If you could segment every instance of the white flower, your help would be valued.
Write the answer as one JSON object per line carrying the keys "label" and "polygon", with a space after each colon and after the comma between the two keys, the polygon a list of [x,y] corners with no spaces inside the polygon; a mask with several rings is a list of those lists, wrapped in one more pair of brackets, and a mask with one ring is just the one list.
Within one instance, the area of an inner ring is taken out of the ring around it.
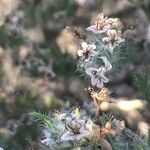
{"label": "white flower", "polygon": [[81,139],[85,137],[89,137],[91,134],[91,132],[86,129],[85,128],[85,119],[78,118],[71,115],[72,116],[67,117],[66,120],[66,124],[67,132],[65,133],[61,136],[61,140],[66,141],[76,141]]}
{"label": "white flower", "polygon": [[84,57],[86,60],[89,56],[89,54],[91,54],[95,52],[94,50],[96,49],[96,45],[92,44],[92,45],[87,44],[86,42],[82,42],[81,45],[83,49],[79,50],[78,51],[78,56],[80,57]]}
{"label": "white flower", "polygon": [[91,67],[86,70],[86,72],[91,78],[91,83],[94,87],[95,86],[99,88],[102,88],[104,83],[107,83],[109,80],[105,75],[106,72],[112,69],[112,65],[111,64],[107,59],[106,57],[101,57],[101,58],[103,61],[105,65],[100,67],[101,68],[96,69],[98,68],[95,68]]}

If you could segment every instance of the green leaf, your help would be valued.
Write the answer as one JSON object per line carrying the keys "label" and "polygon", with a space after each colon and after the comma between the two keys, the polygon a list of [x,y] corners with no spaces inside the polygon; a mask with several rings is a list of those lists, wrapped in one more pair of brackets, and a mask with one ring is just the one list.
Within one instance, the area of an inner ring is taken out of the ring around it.
{"label": "green leaf", "polygon": [[36,112],[32,112],[31,114],[34,118],[38,119],[36,120],[45,125],[50,129],[55,129],[55,127],[52,119],[46,115]]}

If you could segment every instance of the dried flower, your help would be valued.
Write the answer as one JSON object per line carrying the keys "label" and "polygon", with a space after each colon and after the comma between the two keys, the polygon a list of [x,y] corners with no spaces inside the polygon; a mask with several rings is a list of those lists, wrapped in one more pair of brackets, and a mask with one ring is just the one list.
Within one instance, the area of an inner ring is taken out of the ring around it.
{"label": "dried flower", "polygon": [[100,92],[91,91],[90,93],[92,98],[93,98],[94,103],[95,107],[95,111],[97,120],[98,123],[99,121],[99,116],[100,106],[102,102],[107,101],[109,100],[109,96],[110,92],[108,89],[104,88],[103,87],[100,91]]}
{"label": "dried flower", "polygon": [[101,92],[97,92],[93,91],[90,93],[92,98],[93,98],[95,106],[96,105],[100,105],[101,103],[109,100],[109,96],[110,92],[107,88],[103,88],[99,91]]}
{"label": "dried flower", "polygon": [[102,38],[102,40],[103,42],[108,44],[108,46],[111,50],[115,48],[113,47],[115,47],[119,44],[125,41],[124,40],[124,39],[121,38],[121,31],[112,30],[108,30],[106,33],[106,36]]}
{"label": "dried flower", "polygon": [[92,132],[95,137],[100,137],[100,127],[99,126],[94,124],[92,127]]}
{"label": "dried flower", "polygon": [[112,130],[112,126],[111,122],[108,121],[105,125],[105,126],[100,129],[100,135],[101,137],[105,137],[107,135],[112,135],[114,138],[116,136],[116,132],[113,128]]}
{"label": "dried flower", "polygon": [[97,30],[100,30],[105,24],[106,19],[107,21],[107,17],[105,17],[103,13],[100,13],[97,17],[95,23]]}
{"label": "dried flower", "polygon": [[103,83],[106,83],[110,80],[104,75],[107,71],[111,70],[112,66],[110,62],[108,61],[106,57],[101,57],[101,58],[103,61],[105,65],[106,66],[101,66],[99,69],[91,67],[86,70],[86,72],[91,78],[91,83],[94,87],[95,86],[99,88],[102,88],[103,87]]}
{"label": "dried flower", "polygon": [[104,33],[111,29],[120,30],[122,29],[122,25],[119,19],[115,18],[109,18],[105,17],[103,13],[102,13],[98,15],[96,19],[95,24],[87,28],[88,31],[92,31],[94,33]]}
{"label": "dried flower", "polygon": [[78,56],[80,57],[84,57],[82,58],[87,59],[89,56],[90,55],[95,52],[94,50],[96,49],[96,45],[92,44],[92,45],[87,44],[86,42],[82,42],[81,44],[83,49],[82,50],[78,50]]}
{"label": "dried flower", "polygon": [[118,34],[116,30],[108,30],[106,33],[106,38],[105,36],[102,40],[103,42],[107,42],[110,43],[108,42],[113,43],[117,40]]}
{"label": "dried flower", "polygon": [[105,22],[107,23],[105,24],[110,24],[112,28],[112,29],[121,30],[123,26],[122,25],[119,19],[117,18],[108,18]]}
{"label": "dried flower", "polygon": [[102,41],[107,44],[106,46],[108,47],[110,52],[113,52],[113,49],[121,43],[125,41],[124,40],[121,36],[121,31],[123,27],[119,19],[117,18],[109,18],[105,17],[103,13],[102,13],[98,15],[96,19],[95,24],[87,28],[88,31],[91,31],[96,34],[101,34],[102,38]]}
{"label": "dried flower", "polygon": [[110,24],[106,24],[107,17],[105,17],[103,13],[102,13],[98,15],[94,24],[94,25],[91,26],[87,28],[88,31],[92,31],[94,33],[103,33],[107,31],[107,30],[111,28]]}
{"label": "dried flower", "polygon": [[62,135],[61,140],[66,141],[70,141],[68,140],[74,141],[79,140],[85,137],[89,137],[91,134],[91,132],[89,130],[85,129],[85,119],[78,118],[71,115],[72,116],[67,117],[66,120],[66,124],[67,132]]}

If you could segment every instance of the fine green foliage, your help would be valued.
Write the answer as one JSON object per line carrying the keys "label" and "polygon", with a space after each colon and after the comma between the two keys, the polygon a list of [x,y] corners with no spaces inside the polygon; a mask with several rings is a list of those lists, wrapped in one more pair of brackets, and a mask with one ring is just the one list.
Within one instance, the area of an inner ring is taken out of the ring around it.
{"label": "fine green foliage", "polygon": [[19,150],[30,149],[31,147],[30,142],[37,139],[38,134],[37,125],[35,124],[31,124],[33,125],[20,125],[17,130],[15,134],[11,136],[3,138],[5,137],[3,136],[2,138],[0,134],[0,142],[1,140],[0,144],[3,145],[4,149],[7,150]]}
{"label": "fine green foliage", "polygon": [[134,79],[135,77],[135,82],[137,85],[140,91],[141,90],[143,94],[143,96],[144,98],[149,101],[150,99],[150,71],[148,70],[146,71],[145,71],[139,74],[135,75]]}
{"label": "fine green foliage", "polygon": [[22,5],[22,7],[25,12],[26,16],[28,19],[27,24],[33,26],[37,25],[35,24],[41,24],[44,28],[45,24],[50,20],[48,19],[54,19],[53,17],[56,13],[60,12],[64,12],[66,15],[70,17],[74,15],[76,11],[76,8],[74,2],[69,0],[55,0],[54,2],[52,1],[48,2],[47,6],[42,6],[45,8],[41,8],[42,2],[37,3],[36,5],[33,3],[24,3],[24,5]]}
{"label": "fine green foliage", "polygon": [[36,112],[32,112],[31,115],[35,118],[38,123],[43,124],[49,128],[51,129],[55,129],[55,127],[53,123],[53,120],[49,117],[48,116],[41,113]]}
{"label": "fine green foliage", "polygon": [[20,35],[16,36],[9,35],[6,31],[6,28],[4,26],[0,26],[0,44],[3,48],[10,47],[8,48],[12,47],[10,48],[15,48],[23,44],[24,42],[25,44],[26,38]]}

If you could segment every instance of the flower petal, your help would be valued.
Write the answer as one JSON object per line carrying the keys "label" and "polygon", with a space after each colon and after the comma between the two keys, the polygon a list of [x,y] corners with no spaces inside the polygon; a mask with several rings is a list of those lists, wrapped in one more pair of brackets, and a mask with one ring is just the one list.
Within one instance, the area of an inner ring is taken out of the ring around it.
{"label": "flower petal", "polygon": [[87,28],[87,31],[94,31],[92,32],[96,31],[96,26],[94,25],[90,26]]}
{"label": "flower petal", "polygon": [[93,50],[97,49],[96,48],[96,46],[97,45],[94,44],[90,45],[90,49]]}
{"label": "flower petal", "polygon": [[109,82],[109,79],[104,75],[102,75],[101,78],[102,82],[107,83]]}
{"label": "flower petal", "polygon": [[62,135],[61,138],[62,141],[72,141],[76,140],[75,134],[72,134],[68,131]]}
{"label": "flower petal", "polygon": [[91,84],[94,86],[96,86],[97,82],[99,82],[99,79],[94,77],[93,75],[91,78]]}
{"label": "flower petal", "polygon": [[100,80],[99,80],[96,85],[98,88],[102,88],[104,85],[102,81]]}
{"label": "flower petal", "polygon": [[78,134],[72,134],[68,131],[64,134],[61,136],[61,140],[64,141],[72,141],[79,140],[90,135],[91,133],[87,130],[83,129],[79,131],[81,132]]}
{"label": "flower petal", "polygon": [[105,56],[101,56],[103,57],[100,57],[103,61],[105,65],[105,69],[108,71],[112,69],[112,65],[111,64]]}
{"label": "flower petal", "polygon": [[88,45],[86,42],[82,42],[81,45],[84,50],[87,49]]}
{"label": "flower petal", "polygon": [[84,130],[80,131],[81,133],[76,136],[76,140],[79,140],[85,137],[87,137],[91,135],[91,134],[88,130],[82,129]]}
{"label": "flower petal", "polygon": [[41,143],[45,144],[47,146],[51,144],[51,139],[50,138],[46,138],[42,140],[41,139]]}
{"label": "flower petal", "polygon": [[77,54],[78,54],[79,57],[83,56],[83,50],[78,50]]}
{"label": "flower petal", "polygon": [[96,69],[92,67],[89,68],[85,70],[87,71],[85,71],[87,75],[88,74],[89,76],[93,76],[92,71],[95,71]]}

